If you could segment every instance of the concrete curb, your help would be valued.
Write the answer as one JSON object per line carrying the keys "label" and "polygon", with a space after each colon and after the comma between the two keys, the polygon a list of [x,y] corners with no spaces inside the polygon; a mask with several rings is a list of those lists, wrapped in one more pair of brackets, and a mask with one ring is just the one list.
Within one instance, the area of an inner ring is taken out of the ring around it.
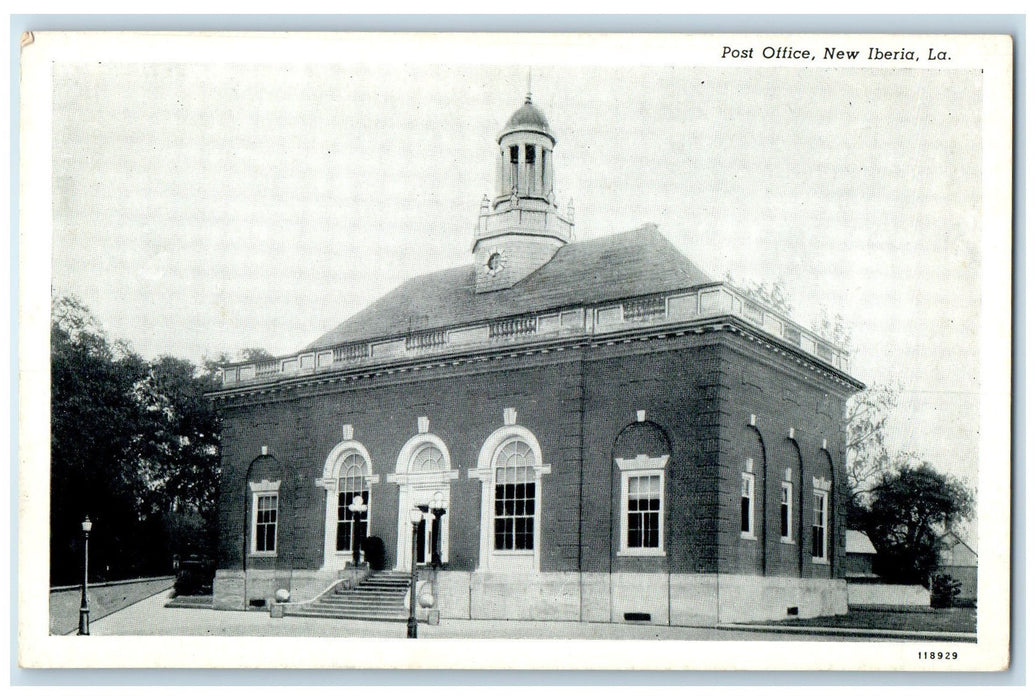
{"label": "concrete curb", "polygon": [[738,630],[745,631],[836,636],[869,637],[879,637],[893,640],[942,641],[977,643],[977,634],[953,632],[888,630],[856,628],[815,627],[783,625],[737,624],[732,623],[715,625],[717,629],[732,631]]}

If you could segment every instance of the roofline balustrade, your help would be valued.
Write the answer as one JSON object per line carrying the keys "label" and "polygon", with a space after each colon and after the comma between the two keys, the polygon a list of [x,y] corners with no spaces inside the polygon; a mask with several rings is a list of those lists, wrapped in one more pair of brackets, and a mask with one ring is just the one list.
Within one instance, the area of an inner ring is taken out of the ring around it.
{"label": "roofline balustrade", "polygon": [[725,282],[717,282],[693,288],[651,295],[536,312],[456,327],[429,329],[303,352],[268,361],[235,363],[221,367],[223,387],[248,386],[286,377],[379,364],[383,362],[460,351],[484,349],[556,338],[593,337],[625,330],[669,325],[724,316],[736,316],[751,326],[845,374],[850,372],[849,354],[821,336],[776,313]]}

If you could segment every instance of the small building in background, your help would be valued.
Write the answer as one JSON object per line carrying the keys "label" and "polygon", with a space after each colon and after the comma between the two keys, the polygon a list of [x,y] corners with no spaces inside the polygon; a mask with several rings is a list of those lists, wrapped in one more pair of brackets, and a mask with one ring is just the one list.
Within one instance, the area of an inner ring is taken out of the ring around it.
{"label": "small building in background", "polygon": [[864,532],[855,530],[846,530],[846,580],[851,581],[877,581],[879,577],[873,572],[873,564],[876,550],[868,536]]}
{"label": "small building in background", "polygon": [[960,582],[961,589],[957,599],[963,602],[975,602],[977,598],[977,573],[978,557],[976,551],[955,533],[951,531],[944,536],[944,548],[940,555],[940,563],[936,573],[948,575]]}

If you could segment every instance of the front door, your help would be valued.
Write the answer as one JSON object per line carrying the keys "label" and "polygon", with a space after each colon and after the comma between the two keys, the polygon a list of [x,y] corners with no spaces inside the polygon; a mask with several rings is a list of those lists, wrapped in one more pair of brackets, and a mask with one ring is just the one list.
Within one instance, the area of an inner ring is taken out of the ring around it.
{"label": "front door", "polygon": [[[422,511],[425,517],[417,524],[416,543],[416,564],[421,565],[432,564],[437,545],[440,560],[444,563],[447,559],[448,547],[448,489],[437,488],[431,489],[408,489],[409,493],[401,493],[400,503],[399,542],[401,546],[398,551],[397,569],[409,570],[414,552],[414,529],[409,517],[410,510],[417,505]],[[445,511],[437,519],[434,514],[434,507],[437,503],[446,505]]]}
{"label": "front door", "polygon": [[[416,560],[418,564],[425,564],[429,563],[429,559],[427,555],[430,549],[430,544],[428,540],[428,534],[431,528],[427,527],[428,523],[427,514],[426,518],[419,523],[417,531],[416,554]],[[412,547],[411,552],[415,551]]]}

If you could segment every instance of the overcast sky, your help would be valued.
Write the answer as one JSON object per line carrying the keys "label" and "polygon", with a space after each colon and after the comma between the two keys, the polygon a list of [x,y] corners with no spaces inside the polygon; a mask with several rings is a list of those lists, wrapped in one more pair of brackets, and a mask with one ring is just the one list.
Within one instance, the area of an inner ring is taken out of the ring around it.
{"label": "overcast sky", "polygon": [[[55,65],[53,98],[53,283],[56,293],[76,293],[114,338],[125,338],[145,357],[169,354],[194,360],[260,345],[277,354],[294,352],[412,275],[467,263],[481,198],[494,187],[495,137],[526,92],[526,67],[516,65],[236,65],[89,63]],[[836,69],[536,66],[532,92],[555,132],[555,189],[561,206],[574,199],[577,239],[612,234],[652,222],[686,255],[713,276],[786,284],[798,320],[809,326],[825,307],[846,317],[855,337],[854,374],[865,383],[900,382],[905,388],[892,430],[895,447],[920,451],[935,464],[977,483],[982,73],[974,71]]]}

